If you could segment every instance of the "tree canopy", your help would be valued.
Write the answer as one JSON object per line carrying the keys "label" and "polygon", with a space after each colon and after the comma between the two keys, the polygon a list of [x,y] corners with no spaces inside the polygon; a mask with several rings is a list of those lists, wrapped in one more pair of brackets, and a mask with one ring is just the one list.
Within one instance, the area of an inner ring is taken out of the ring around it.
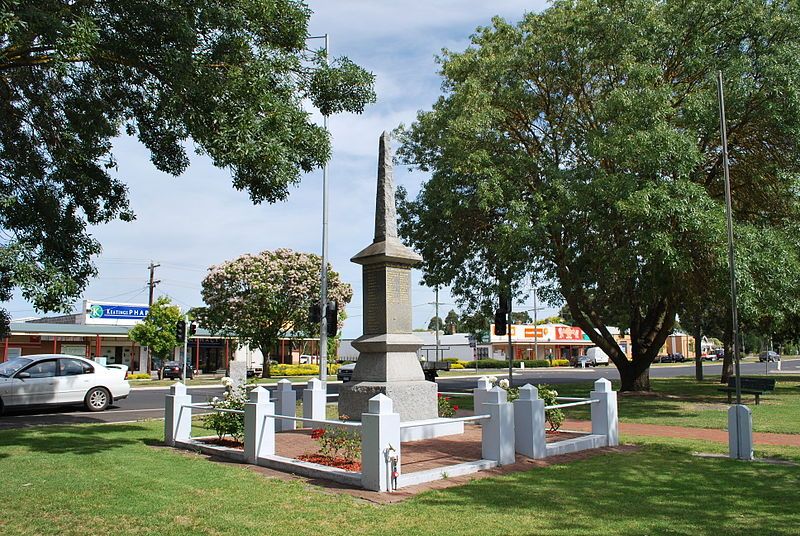
{"label": "tree canopy", "polygon": [[[321,259],[318,255],[298,252],[287,249],[277,249],[273,251],[264,251],[256,255],[248,254],[209,268],[209,272],[202,282],[202,298],[207,306],[194,309],[193,313],[202,326],[214,333],[238,337],[239,341],[261,351],[264,359],[263,371],[265,376],[269,376],[269,357],[276,349],[279,339],[295,331],[302,333],[310,332],[308,313],[310,305],[319,302]],[[352,298],[352,289],[350,285],[341,281],[339,275],[328,265],[328,299],[336,302],[341,313]]]}
{"label": "tree canopy", "polygon": [[178,345],[176,334],[176,324],[182,317],[179,307],[173,304],[170,298],[166,296],[161,296],[154,301],[144,319],[129,330],[129,337],[140,345],[148,347],[153,355],[162,360],[169,358],[174,350]]}
{"label": "tree canopy", "polygon": [[[691,292],[701,295],[727,272],[721,147],[715,79],[717,71],[724,72],[735,227],[743,307],[755,310],[757,300],[777,308],[776,296],[798,282],[800,241],[800,146],[800,7],[796,2],[746,1],[563,0],[541,13],[529,13],[515,26],[497,17],[473,36],[471,46],[463,52],[444,51],[440,59],[444,95],[410,127],[398,129],[403,142],[398,157],[432,175],[414,200],[400,190],[400,231],[424,257],[425,285],[450,287],[461,302],[487,305],[503,286],[532,279],[550,304],[566,302],[572,321],[609,355],[620,371],[623,390],[649,389],[648,370]],[[633,360],[627,360],[607,327],[612,325],[631,332]]]}
{"label": "tree canopy", "polygon": [[322,51],[309,49],[308,22],[311,12],[302,0],[121,0],[111,1],[9,0],[0,3],[0,230],[0,300],[7,301],[16,286],[38,310],[59,310],[82,291],[96,271],[91,259],[101,249],[88,227],[118,219],[130,221],[134,216],[128,201],[124,169],[118,172],[112,140],[123,133],[135,137],[149,149],[154,167],[172,175],[181,175],[189,165],[188,150],[208,156],[215,166],[230,170],[235,189],[246,190],[255,204],[286,199],[289,186],[298,183],[302,174],[320,166],[331,157],[328,132],[314,123],[302,103],[307,99],[325,115],[345,111],[358,113],[374,99],[373,76],[344,57],[334,59],[329,67]]}

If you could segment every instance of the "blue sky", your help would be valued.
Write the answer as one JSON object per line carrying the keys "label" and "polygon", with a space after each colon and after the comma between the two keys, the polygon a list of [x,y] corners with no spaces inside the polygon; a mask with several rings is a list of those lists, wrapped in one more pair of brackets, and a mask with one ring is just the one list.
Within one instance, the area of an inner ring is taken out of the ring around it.
{"label": "blue sky", "polygon": [[[386,1],[364,0],[317,0],[308,2],[313,12],[310,23],[310,35],[329,34],[332,55],[345,55],[375,74],[378,101],[361,115],[342,114],[329,119],[334,151],[329,170],[330,190],[330,259],[334,267],[354,288],[354,298],[347,310],[349,317],[343,333],[347,339],[361,335],[362,307],[360,268],[348,259],[372,241],[378,138],[382,131],[412,122],[418,110],[428,109],[441,92],[435,57],[443,47],[457,51],[465,49],[476,26],[487,25],[494,14],[515,22],[527,11],[546,8],[544,1],[501,0],[490,2],[471,0]],[[253,206],[246,193],[233,190],[228,172],[214,168],[207,158],[195,157],[185,174],[176,178],[159,172],[151,165],[148,152],[134,139],[120,138],[115,143],[120,175],[129,186],[131,204],[138,218],[132,223],[114,222],[92,230],[104,247],[97,261],[99,274],[84,294],[87,299],[147,303],[148,262],[158,262],[156,295],[166,294],[183,307],[202,305],[200,294],[201,282],[208,266],[246,253],[282,247],[317,253],[321,252],[321,170],[307,175],[284,203]],[[420,273],[413,272],[414,327],[425,327],[433,314],[434,290],[418,285]],[[395,182],[416,194],[426,175],[395,169]],[[14,319],[37,315],[26,301],[17,298],[7,305]],[[440,292],[441,316],[455,306],[446,290]]]}

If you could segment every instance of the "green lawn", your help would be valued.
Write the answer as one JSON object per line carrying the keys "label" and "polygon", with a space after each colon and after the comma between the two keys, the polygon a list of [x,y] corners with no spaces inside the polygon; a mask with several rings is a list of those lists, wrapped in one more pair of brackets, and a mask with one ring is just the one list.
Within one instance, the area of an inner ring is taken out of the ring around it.
{"label": "green lawn", "polygon": [[[795,534],[800,522],[800,469],[796,467],[693,457],[692,450],[720,449],[718,445],[636,439],[642,449],[632,454],[606,454],[585,460],[500,477],[475,481],[463,486],[423,494],[397,505],[377,506],[305,484],[266,478],[239,465],[211,463],[199,455],[160,447],[162,423],[153,421],[132,424],[50,427],[0,432],[0,465],[4,486],[4,504],[0,514],[1,534],[171,534],[178,535],[211,534],[509,534],[683,534],[688,535]],[[782,456],[800,461],[800,449],[782,449]]]}
{"label": "green lawn", "polygon": [[[717,390],[720,386],[718,379],[709,379],[699,383],[692,378],[651,379],[651,385],[654,395],[623,395],[618,398],[620,422],[669,425],[721,429],[727,429],[727,394]],[[754,431],[800,434],[800,375],[769,375],[777,379],[776,389],[773,393],[762,396],[760,404],[755,406],[752,395],[743,395],[743,400],[752,410]],[[592,388],[592,382],[554,385],[560,396],[587,396]],[[589,419],[589,411],[585,406],[564,409],[567,419]],[[451,402],[465,409],[472,409],[472,397],[452,397]],[[619,388],[618,382],[612,382],[614,390]]]}

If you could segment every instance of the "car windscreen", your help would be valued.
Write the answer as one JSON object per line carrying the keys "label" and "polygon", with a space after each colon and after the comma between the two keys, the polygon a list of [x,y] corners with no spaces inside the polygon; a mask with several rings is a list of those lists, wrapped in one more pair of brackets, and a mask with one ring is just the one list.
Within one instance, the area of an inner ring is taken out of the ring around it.
{"label": "car windscreen", "polygon": [[0,364],[0,377],[10,377],[22,368],[32,362],[32,359],[20,358],[14,358],[10,360]]}

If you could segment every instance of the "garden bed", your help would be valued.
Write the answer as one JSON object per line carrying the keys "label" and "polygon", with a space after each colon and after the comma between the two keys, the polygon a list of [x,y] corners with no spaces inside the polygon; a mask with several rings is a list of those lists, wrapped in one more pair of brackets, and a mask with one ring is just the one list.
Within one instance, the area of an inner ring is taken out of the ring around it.
{"label": "garden bed", "polygon": [[348,460],[342,457],[335,457],[318,454],[305,454],[297,456],[298,460],[341,469],[348,471],[357,472],[361,472],[361,463],[357,461]]}

